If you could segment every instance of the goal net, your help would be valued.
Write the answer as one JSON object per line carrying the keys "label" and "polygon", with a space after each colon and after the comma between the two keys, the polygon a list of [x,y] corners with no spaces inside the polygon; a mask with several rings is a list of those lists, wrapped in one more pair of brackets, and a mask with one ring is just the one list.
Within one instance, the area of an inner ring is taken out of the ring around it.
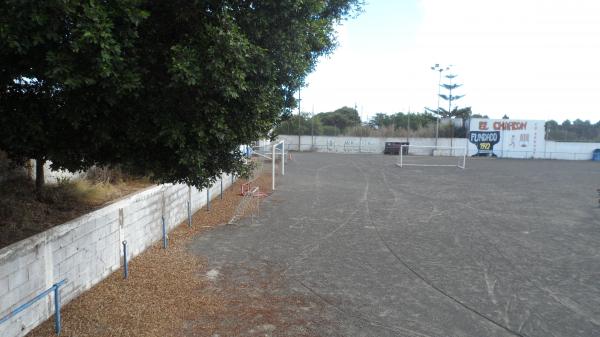
{"label": "goal net", "polygon": [[276,181],[279,176],[285,175],[285,163],[287,154],[284,141],[280,141],[276,142],[268,143],[252,146],[246,146],[245,151],[246,157],[254,163],[255,167],[253,174],[253,180],[259,176],[268,172],[271,176],[272,182],[272,190],[275,190]]}
{"label": "goal net", "polygon": [[465,169],[467,149],[463,147],[450,147],[402,145],[398,155],[397,165],[400,167],[414,166],[429,167],[457,167],[463,169]]}

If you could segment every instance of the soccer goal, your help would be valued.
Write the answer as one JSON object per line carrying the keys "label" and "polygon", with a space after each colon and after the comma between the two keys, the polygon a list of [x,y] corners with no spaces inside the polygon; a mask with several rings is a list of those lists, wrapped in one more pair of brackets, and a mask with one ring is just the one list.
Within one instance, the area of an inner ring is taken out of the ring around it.
{"label": "soccer goal", "polygon": [[254,160],[257,167],[257,172],[253,175],[258,176],[265,169],[269,166],[271,167],[272,184],[272,190],[275,190],[276,176],[281,175],[281,176],[285,175],[285,161],[287,153],[286,154],[285,142],[283,141],[274,142],[258,146],[248,147],[246,149],[246,155]]}
{"label": "soccer goal", "polygon": [[401,145],[397,162],[397,166],[402,167],[410,166],[433,167],[456,167],[464,169],[466,164],[466,159],[467,149],[464,147],[451,147],[429,146]]}

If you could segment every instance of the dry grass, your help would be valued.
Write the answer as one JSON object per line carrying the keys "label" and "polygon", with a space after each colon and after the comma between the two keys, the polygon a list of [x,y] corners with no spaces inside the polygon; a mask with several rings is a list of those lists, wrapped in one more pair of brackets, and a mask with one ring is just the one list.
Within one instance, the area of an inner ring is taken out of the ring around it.
{"label": "dry grass", "polygon": [[[309,325],[297,312],[311,312],[315,317],[314,323],[318,323],[321,309],[315,302],[297,295],[288,295],[281,291],[284,281],[277,268],[267,268],[266,272],[249,269],[245,272],[251,277],[247,282],[241,283],[227,276],[227,271],[222,271],[218,284],[204,277],[207,271],[207,261],[190,254],[186,248],[193,236],[227,222],[240,199],[240,182],[224,192],[224,200],[215,199],[211,205],[211,210],[201,209],[193,217],[193,227],[181,224],[170,235],[169,247],[165,251],[158,242],[130,262],[129,280],[122,279],[122,270],[115,272],[105,280],[64,307],[62,336],[211,336],[315,336]],[[30,337],[54,336],[52,318],[30,333]],[[263,175],[254,182],[264,192],[270,192],[271,178]]]}
{"label": "dry grass", "polygon": [[114,184],[106,183],[94,183],[87,180],[64,180],[55,185],[46,185],[41,199],[36,199],[35,187],[32,181],[24,177],[12,179],[0,183],[0,248],[28,237],[78,217],[93,210],[101,207],[114,200],[151,185],[147,180],[142,179],[123,181]]}

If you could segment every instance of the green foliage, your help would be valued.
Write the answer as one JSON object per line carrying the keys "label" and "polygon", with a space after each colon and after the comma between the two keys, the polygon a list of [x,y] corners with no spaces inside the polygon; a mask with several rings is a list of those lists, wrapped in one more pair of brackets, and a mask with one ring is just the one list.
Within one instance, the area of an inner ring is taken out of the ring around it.
{"label": "green foliage", "polygon": [[342,131],[342,132],[349,127],[353,126],[360,125],[361,121],[357,110],[353,108],[347,107],[346,106],[336,110],[332,112],[320,113],[315,116],[323,125],[328,126],[332,126]]}
{"label": "green foliage", "polygon": [[[79,132],[90,138],[90,121],[101,113],[100,108],[109,109],[115,104],[114,96],[127,93],[140,85],[140,77],[132,68],[131,58],[127,57],[137,36],[138,23],[148,15],[135,0],[112,2],[108,5],[96,2],[4,0],[0,5],[0,71],[0,133],[4,134],[0,141],[0,147],[6,150],[13,159],[70,157],[70,152],[79,152],[84,145],[70,136]],[[80,162],[82,157],[75,156]]]}
{"label": "green foliage", "polygon": [[345,133],[347,130],[361,125],[361,119],[355,108],[343,107],[331,112],[323,112],[311,117],[309,114],[304,113],[299,117],[295,115],[288,116],[286,120],[279,125],[275,132],[277,134],[297,135],[299,133],[302,135],[337,135]]}
{"label": "green foliage", "polygon": [[[425,108],[425,110],[435,115],[439,115],[440,117],[445,118],[459,117],[458,115],[464,114],[464,112],[457,111],[457,108],[452,109],[452,103],[455,101],[460,99],[466,95],[460,95],[452,94],[453,90],[454,90],[462,86],[462,84],[452,83],[453,79],[458,76],[454,74],[449,74],[445,76],[449,81],[449,83],[440,84],[441,87],[445,89],[448,93],[446,94],[439,94],[438,96],[444,100],[448,102],[448,110],[447,110],[440,106],[437,109]],[[468,118],[461,117],[463,119],[463,123]],[[470,114],[470,107],[469,110],[469,116]]]}
{"label": "green foliage", "polygon": [[257,167],[256,163],[252,161],[248,161],[241,165],[241,166],[237,173],[239,177],[243,179],[247,179],[247,180],[252,178],[254,171]]}
{"label": "green foliage", "polygon": [[266,136],[283,115],[289,114],[296,104],[293,96],[320,56],[331,52],[335,46],[334,25],[358,9],[360,0],[321,0],[291,1],[269,0],[254,2],[241,0],[224,2],[175,0],[171,1],[130,0],[116,1],[0,0],[0,132],[0,146],[12,158],[38,158],[51,160],[54,168],[77,170],[96,165],[118,166],[134,174],[149,175],[157,182],[182,182],[201,187],[207,186],[221,172],[242,172],[244,168],[238,146]]}
{"label": "green foliage", "polygon": [[320,134],[323,126],[316,118],[311,118],[308,114],[304,113],[299,117],[298,115],[294,115],[290,116],[277,127],[274,133],[278,135],[280,134],[293,135],[297,135],[299,129],[301,135],[310,135],[312,131],[315,134]]}
{"label": "green foliage", "polygon": [[587,120],[576,119],[575,121],[566,120],[560,124],[553,120],[548,121],[545,123],[545,127],[548,140],[563,141],[593,141],[595,142],[600,141],[600,121],[594,124]]}

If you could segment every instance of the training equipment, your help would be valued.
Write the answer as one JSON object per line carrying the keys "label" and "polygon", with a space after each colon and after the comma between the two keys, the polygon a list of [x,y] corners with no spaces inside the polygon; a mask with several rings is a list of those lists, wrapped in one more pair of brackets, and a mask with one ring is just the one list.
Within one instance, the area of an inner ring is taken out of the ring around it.
{"label": "training equipment", "polygon": [[243,194],[243,198],[237,206],[231,219],[229,220],[228,224],[237,224],[239,220],[245,217],[250,216],[251,218],[251,222],[253,222],[255,213],[257,215],[259,211],[260,199],[263,195],[260,191],[258,186],[254,186]]}
{"label": "training equipment", "polygon": [[[276,175],[280,174],[285,176],[285,161],[286,159],[285,142],[282,140],[277,142],[273,142],[269,144],[251,147],[251,150],[247,150],[247,154],[253,157],[254,162],[259,166],[261,171],[263,170],[265,165],[262,165],[270,160],[271,164],[272,190],[275,190],[276,182]],[[257,172],[257,177],[260,173],[262,172]]]}
{"label": "training equipment", "polygon": [[464,147],[451,147],[429,146],[402,145],[401,150],[398,157],[397,166],[402,167],[410,166],[433,167],[456,167],[464,169],[466,164],[466,159],[467,149]]}

